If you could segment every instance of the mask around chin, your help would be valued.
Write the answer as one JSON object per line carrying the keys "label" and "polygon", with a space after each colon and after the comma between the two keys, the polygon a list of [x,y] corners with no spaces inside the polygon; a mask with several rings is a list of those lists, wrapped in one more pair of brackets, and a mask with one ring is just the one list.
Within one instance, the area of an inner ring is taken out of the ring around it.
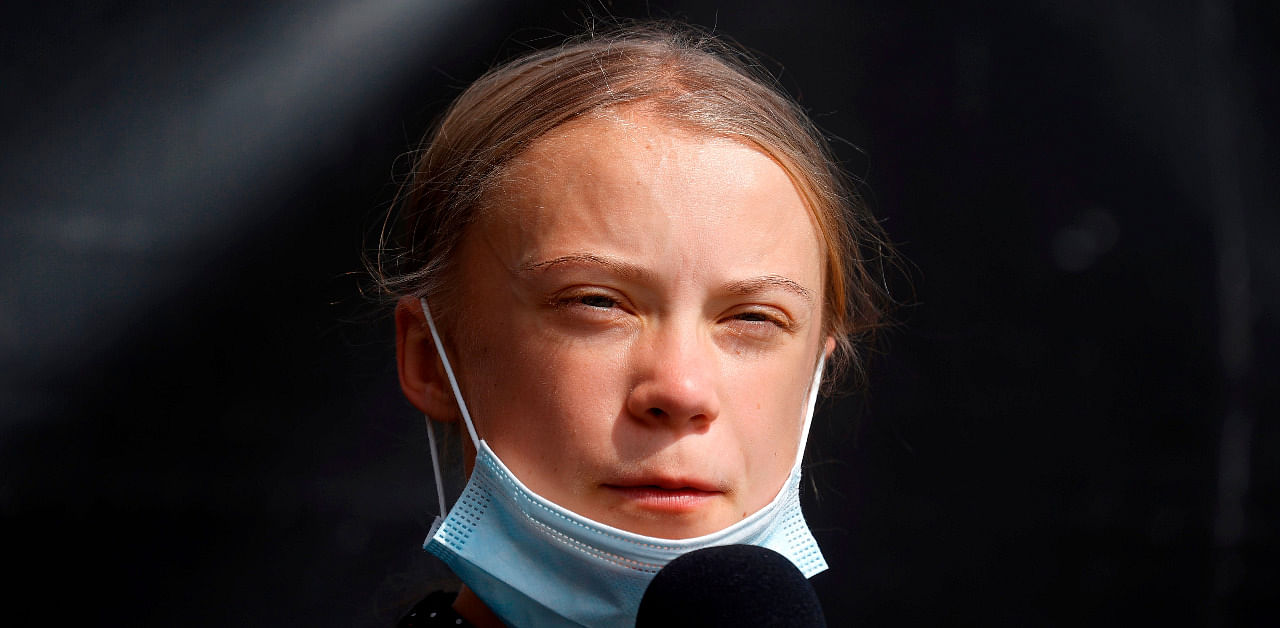
{"label": "mask around chin", "polygon": [[800,469],[796,467],[775,499],[756,513],[719,531],[694,538],[673,540],[644,536],[602,524],[560,507],[527,489],[481,441],[474,471],[457,503],[445,518],[438,518],[423,547],[444,561],[452,571],[508,624],[517,626],[596,625],[631,625],[648,582],[668,563],[687,552],[714,546],[744,544],[769,548],[789,559],[807,578],[828,567],[802,515],[799,497]]}

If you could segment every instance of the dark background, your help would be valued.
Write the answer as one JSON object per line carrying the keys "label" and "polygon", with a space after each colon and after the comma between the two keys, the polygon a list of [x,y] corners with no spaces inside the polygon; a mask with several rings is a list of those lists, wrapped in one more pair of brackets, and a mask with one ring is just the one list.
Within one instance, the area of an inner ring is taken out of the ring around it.
{"label": "dark background", "polygon": [[391,324],[358,294],[361,243],[392,195],[399,160],[448,101],[489,65],[607,15],[684,18],[735,38],[760,54],[827,132],[910,265],[895,289],[904,305],[876,363],[869,391],[824,404],[811,442],[806,511],[833,568],[814,579],[832,625],[1262,625],[1280,618],[1280,426],[1276,425],[1280,283],[1276,58],[1280,5],[1266,1],[1040,2],[420,2],[370,0],[307,5],[225,2],[202,8],[159,2],[67,2],[9,11],[4,27],[0,139],[0,505],[6,584],[0,623],[223,626],[387,626],[442,574],[418,548],[436,508],[423,428],[395,384]]}

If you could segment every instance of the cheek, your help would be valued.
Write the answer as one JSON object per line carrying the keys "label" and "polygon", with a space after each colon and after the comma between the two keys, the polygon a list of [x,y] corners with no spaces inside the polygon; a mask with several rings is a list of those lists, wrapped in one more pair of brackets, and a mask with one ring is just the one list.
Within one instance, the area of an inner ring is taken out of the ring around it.
{"label": "cheek", "polygon": [[[473,417],[481,434],[496,448],[503,447],[510,457],[527,461],[556,459],[558,468],[564,468],[567,461],[572,460],[576,466],[584,466],[608,450],[611,442],[610,427],[622,403],[625,385],[621,381],[623,370],[621,360],[609,347],[587,347],[541,331],[534,318],[523,319],[508,312],[501,320],[487,321],[476,318],[474,322],[494,332],[470,341],[476,351],[471,366],[475,371],[476,391],[464,393],[473,400]],[[577,457],[563,456],[571,450]]]}
{"label": "cheek", "polygon": [[806,355],[797,354],[793,359],[776,361],[767,368],[756,367],[743,369],[726,388],[726,396],[732,400],[733,415],[741,418],[731,424],[741,447],[747,472],[752,481],[751,505],[758,508],[768,502],[782,485],[795,462],[807,407],[808,392],[813,373],[812,360]]}

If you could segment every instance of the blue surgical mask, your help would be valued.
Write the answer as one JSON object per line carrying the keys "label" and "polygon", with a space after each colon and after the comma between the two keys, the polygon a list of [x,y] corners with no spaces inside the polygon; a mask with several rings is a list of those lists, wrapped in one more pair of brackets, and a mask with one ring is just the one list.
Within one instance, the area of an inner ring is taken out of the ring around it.
{"label": "blue surgical mask", "polygon": [[640,535],[599,523],[555,504],[531,491],[507,468],[485,441],[478,437],[425,299],[422,308],[464,421],[477,452],[474,468],[462,493],[447,517],[434,435],[428,419],[428,432],[442,515],[435,520],[423,548],[442,559],[463,582],[509,626],[633,626],[640,601],[650,581],[661,568],[680,555],[701,548],[733,544],[748,544],[770,548],[788,558],[807,578],[828,568],[801,512],[799,496],[801,458],[811,422],[822,370],[822,360],[818,364],[807,400],[802,434],[793,467],[781,490],[769,504],[748,517],[720,531],[696,538],[673,540]]}

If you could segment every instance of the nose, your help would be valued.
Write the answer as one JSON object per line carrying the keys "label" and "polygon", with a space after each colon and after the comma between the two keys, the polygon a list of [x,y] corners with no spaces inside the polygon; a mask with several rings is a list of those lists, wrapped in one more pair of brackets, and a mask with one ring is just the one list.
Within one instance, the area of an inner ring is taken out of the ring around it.
{"label": "nose", "polygon": [[719,372],[714,349],[709,339],[703,339],[693,330],[683,331],[668,329],[654,334],[650,341],[638,343],[633,356],[635,379],[627,400],[627,411],[638,420],[655,425],[662,425],[678,429],[703,429],[718,417],[720,410],[718,387]]}

